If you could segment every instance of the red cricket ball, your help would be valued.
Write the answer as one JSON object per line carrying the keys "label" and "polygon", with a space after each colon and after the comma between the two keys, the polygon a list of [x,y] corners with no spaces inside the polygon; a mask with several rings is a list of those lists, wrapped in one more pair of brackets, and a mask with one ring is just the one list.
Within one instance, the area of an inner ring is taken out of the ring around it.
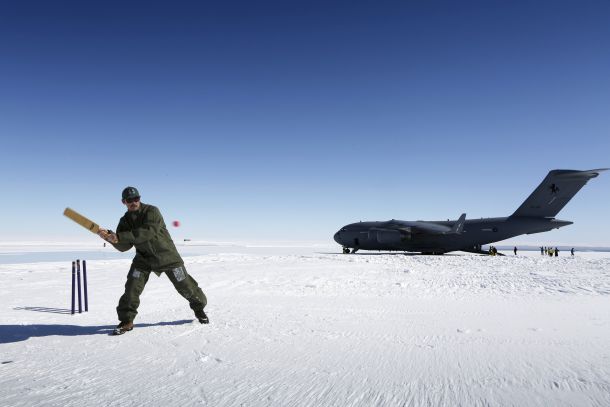
{"label": "red cricket ball", "polygon": [[174,220],[172,223],[174,227],[178,227],[180,226],[180,222],[178,220]]}

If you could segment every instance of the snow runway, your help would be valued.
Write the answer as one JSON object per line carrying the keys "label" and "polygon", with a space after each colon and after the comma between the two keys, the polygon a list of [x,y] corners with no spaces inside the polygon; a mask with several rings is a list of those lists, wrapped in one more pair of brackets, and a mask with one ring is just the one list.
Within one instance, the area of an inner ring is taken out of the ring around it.
{"label": "snow runway", "polygon": [[547,258],[534,252],[501,258],[458,253],[444,256],[417,256],[394,254],[333,255],[335,248],[314,248],[216,249],[214,253],[185,257],[187,269],[199,282],[210,301],[206,310],[212,322],[207,326],[192,322],[193,314],[166,277],[152,276],[145,291],[134,331],[119,337],[107,336],[116,323],[115,307],[131,260],[122,259],[88,260],[90,313],[69,316],[70,266],[67,262],[0,264],[0,317],[0,403],[12,406],[90,404],[124,406],[148,405],[349,406],[441,405],[496,406],[610,406],[610,253],[578,253],[576,257]]}

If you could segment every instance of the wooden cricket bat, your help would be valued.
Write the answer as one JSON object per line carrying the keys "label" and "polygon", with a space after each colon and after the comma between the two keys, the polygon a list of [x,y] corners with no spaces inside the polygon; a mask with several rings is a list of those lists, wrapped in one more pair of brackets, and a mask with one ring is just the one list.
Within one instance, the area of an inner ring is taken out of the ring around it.
{"label": "wooden cricket bat", "polygon": [[99,225],[82,215],[70,208],[66,208],[63,213],[64,215],[93,233],[97,234],[100,228]]}

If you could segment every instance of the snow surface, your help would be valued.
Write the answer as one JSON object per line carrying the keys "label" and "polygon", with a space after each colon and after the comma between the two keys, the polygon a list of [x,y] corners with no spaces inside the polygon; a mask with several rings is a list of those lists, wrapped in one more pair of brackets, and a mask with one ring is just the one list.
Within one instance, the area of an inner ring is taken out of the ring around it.
{"label": "snow surface", "polygon": [[145,290],[134,330],[117,338],[108,335],[117,322],[115,310],[130,263],[130,258],[88,260],[90,313],[69,315],[70,265],[67,261],[28,262],[30,245],[13,245],[9,250],[22,254],[23,261],[0,265],[0,406],[170,406],[460,406],[610,406],[610,253],[579,253],[572,259],[567,252],[554,259],[532,252],[496,257],[458,253],[441,256],[365,253],[354,255],[337,254],[339,247],[218,247],[203,254],[184,257],[187,269],[199,282],[208,297],[209,326],[195,323],[187,302],[178,295],[167,278],[152,275]]}

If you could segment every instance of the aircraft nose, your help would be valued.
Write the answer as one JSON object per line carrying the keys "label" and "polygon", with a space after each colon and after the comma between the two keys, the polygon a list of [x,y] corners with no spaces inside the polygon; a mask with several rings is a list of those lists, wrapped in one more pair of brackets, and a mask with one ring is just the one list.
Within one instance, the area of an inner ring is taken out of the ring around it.
{"label": "aircraft nose", "polygon": [[334,235],[334,239],[338,244],[342,244],[341,239],[340,232],[336,232]]}

